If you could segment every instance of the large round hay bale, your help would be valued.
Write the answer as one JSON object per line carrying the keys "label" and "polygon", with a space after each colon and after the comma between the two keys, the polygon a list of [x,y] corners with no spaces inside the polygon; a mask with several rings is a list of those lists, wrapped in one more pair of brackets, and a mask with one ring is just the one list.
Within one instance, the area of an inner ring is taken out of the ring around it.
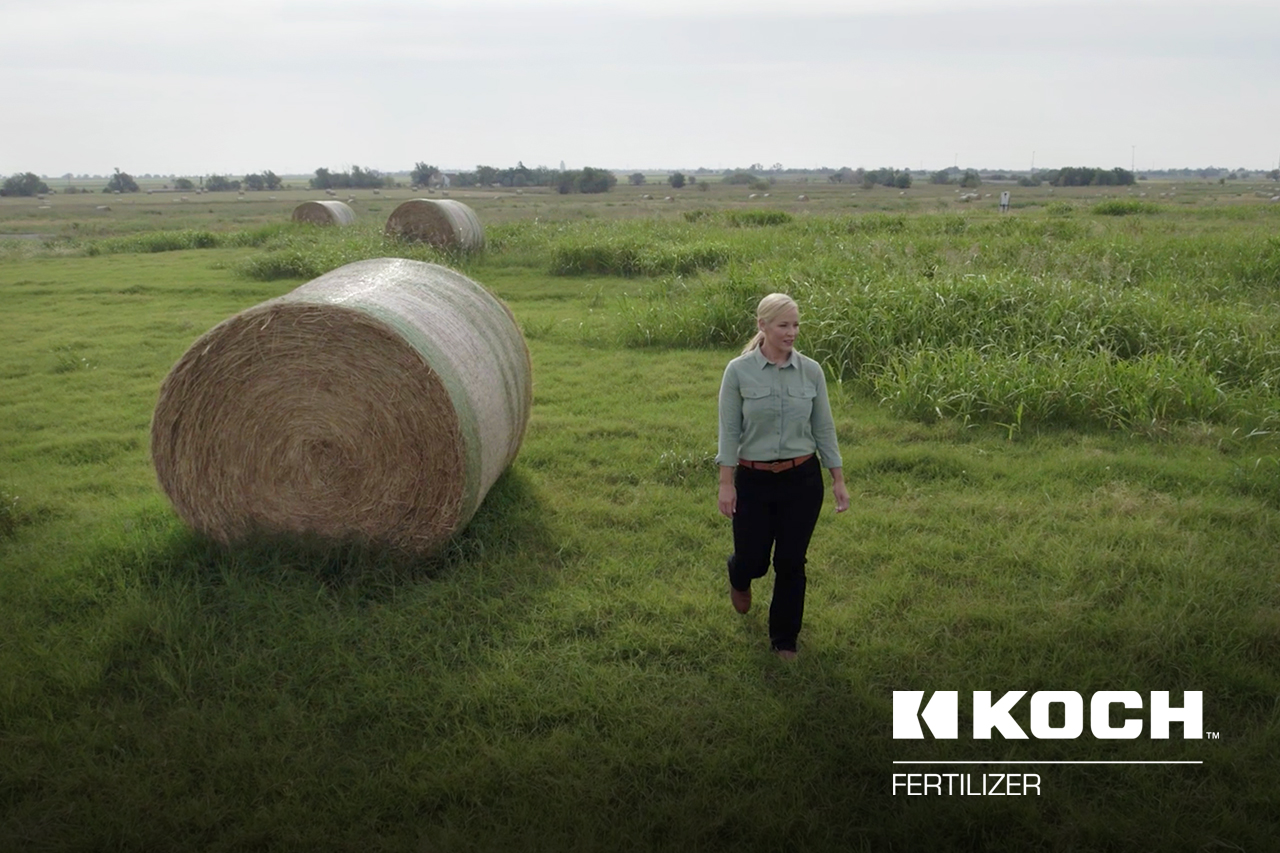
{"label": "large round hay bale", "polygon": [[179,514],[192,527],[227,545],[261,535],[372,545],[416,553],[428,553],[464,527],[521,445],[531,406],[531,367],[526,344],[508,308],[477,283],[446,267],[409,260],[383,258],[352,263],[225,320],[195,341],[163,381],[151,428],[151,449],[158,480]]}
{"label": "large round hay bale", "polygon": [[480,222],[474,211],[466,204],[450,199],[420,199],[408,200],[396,207],[388,218],[384,231],[388,236],[416,242],[424,242],[442,249],[454,249],[469,251],[482,249],[484,245],[484,233]]}
{"label": "large round hay bale", "polygon": [[303,222],[319,225],[330,225],[345,226],[354,223],[356,218],[354,210],[346,203],[336,200],[304,201],[293,210],[292,221]]}

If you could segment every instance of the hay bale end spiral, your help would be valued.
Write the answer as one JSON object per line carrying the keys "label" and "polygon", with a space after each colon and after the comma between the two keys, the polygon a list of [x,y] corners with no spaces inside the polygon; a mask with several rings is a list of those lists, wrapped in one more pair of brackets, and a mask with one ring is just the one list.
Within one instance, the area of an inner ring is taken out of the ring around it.
{"label": "hay bale end spiral", "polygon": [[466,525],[492,485],[518,453],[531,408],[531,368],[527,346],[508,308],[477,283],[446,267],[409,260],[383,258],[352,263],[227,319],[199,338],[174,366],[162,384],[151,427],[151,451],[159,483],[184,521],[225,545],[263,535],[371,544],[416,554],[430,553]]}

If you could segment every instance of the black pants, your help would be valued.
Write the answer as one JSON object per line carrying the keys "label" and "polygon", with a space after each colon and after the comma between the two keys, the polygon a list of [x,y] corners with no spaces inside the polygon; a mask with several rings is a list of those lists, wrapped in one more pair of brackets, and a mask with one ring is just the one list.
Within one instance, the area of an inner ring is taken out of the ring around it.
{"label": "black pants", "polygon": [[794,650],[802,622],[806,584],[805,566],[807,549],[824,500],[824,487],[820,463],[816,456],[798,467],[777,473],[738,467],[735,472],[736,510],[733,520],[734,554],[729,561],[730,584],[740,591],[750,589],[751,580],[765,576],[769,568],[771,552],[775,575],[773,595],[769,615],[769,631],[773,649]]}

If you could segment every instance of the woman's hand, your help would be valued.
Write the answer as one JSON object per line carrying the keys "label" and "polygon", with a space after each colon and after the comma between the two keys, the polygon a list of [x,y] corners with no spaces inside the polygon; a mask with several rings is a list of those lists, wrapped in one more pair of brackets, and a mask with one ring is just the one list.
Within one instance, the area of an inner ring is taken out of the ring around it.
{"label": "woman's hand", "polygon": [[731,483],[720,483],[719,488],[718,507],[721,514],[728,518],[732,518],[736,510],[736,487]]}
{"label": "woman's hand", "polygon": [[837,513],[845,512],[849,508],[850,500],[847,488],[844,481],[843,472],[843,468],[831,468],[833,494],[835,499]]}
{"label": "woman's hand", "polygon": [[850,502],[849,494],[846,486],[843,481],[838,481],[833,483],[833,492],[836,504],[835,508],[837,513],[841,513],[845,511],[849,508]]}

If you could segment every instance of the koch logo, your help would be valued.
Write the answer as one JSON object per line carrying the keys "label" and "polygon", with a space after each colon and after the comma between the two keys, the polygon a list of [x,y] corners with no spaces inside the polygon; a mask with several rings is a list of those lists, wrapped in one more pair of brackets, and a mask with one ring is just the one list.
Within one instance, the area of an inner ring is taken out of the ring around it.
{"label": "koch logo", "polygon": [[[922,721],[935,739],[957,739],[959,727],[959,693],[955,691],[935,691],[923,708],[924,691],[893,691],[893,739],[924,739]],[[1030,737],[1038,739],[1076,739],[1083,733],[1085,724],[1085,701],[1079,693],[1072,691],[1040,691],[1030,694]],[[1089,727],[1093,737],[1101,739],[1137,739],[1144,732],[1144,719],[1129,716],[1113,727],[1111,723],[1112,706],[1130,710],[1144,709],[1143,697],[1136,691],[1099,691],[1089,699]],[[1011,714],[1027,691],[1009,691],[993,703],[991,691],[973,691],[972,696],[972,738],[991,739],[993,730],[1006,739],[1027,739],[1028,735]],[[1184,691],[1182,707],[1171,707],[1169,691],[1151,691],[1149,704],[1150,738],[1167,740],[1172,722],[1181,722],[1184,739],[1203,739],[1202,691]],[[1055,724],[1050,709],[1060,705],[1059,724]]]}

